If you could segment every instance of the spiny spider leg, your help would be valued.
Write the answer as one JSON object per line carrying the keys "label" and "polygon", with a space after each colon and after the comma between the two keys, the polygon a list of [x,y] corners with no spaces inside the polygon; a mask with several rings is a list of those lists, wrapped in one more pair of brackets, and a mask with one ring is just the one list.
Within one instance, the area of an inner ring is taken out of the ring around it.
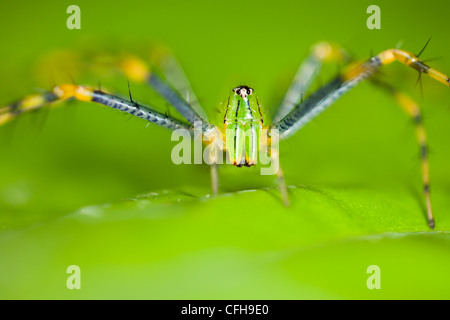
{"label": "spiny spider leg", "polygon": [[[349,71],[339,76],[321,88],[304,101],[296,105],[294,109],[278,122],[274,123],[271,127],[279,130],[280,136],[285,138],[291,136],[311,120],[322,112],[344,94],[349,91],[359,83],[372,75],[383,65],[398,61],[423,73],[427,74],[431,77],[450,87],[450,80],[448,76],[428,66],[416,56],[410,52],[398,49],[390,49],[380,53],[376,56],[365,62],[349,69]],[[430,228],[434,228],[434,221],[429,193],[429,167],[427,158],[426,139],[425,131],[422,125],[419,109],[412,99],[406,95],[390,88],[391,92],[404,110],[414,118],[416,123],[416,131],[419,142],[421,146],[422,162],[422,169],[428,221]]]}
{"label": "spiny spider leg", "polygon": [[[83,86],[71,84],[63,84],[54,87],[52,91],[40,94],[34,94],[0,109],[0,125],[5,123],[28,111],[39,109],[45,106],[70,99],[74,99],[80,101],[92,101],[130,114],[171,130],[182,129],[188,130],[193,137],[194,131],[191,125],[185,123],[167,115],[154,110],[146,106],[141,105],[131,100],[127,100],[104,92],[99,90],[96,90]],[[215,196],[218,192],[218,170],[216,162],[210,165],[211,173],[212,191]]]}
{"label": "spiny spider leg", "polygon": [[[279,121],[295,108],[298,103],[300,103],[304,94],[309,88],[313,81],[320,72],[322,64],[326,62],[344,62],[348,60],[348,55],[344,49],[334,44],[326,42],[319,42],[311,47],[310,54],[307,59],[302,62],[294,78],[285,94],[283,99],[274,116],[273,122]],[[285,206],[288,206],[290,203],[283,171],[280,165],[278,149],[274,149],[271,158],[274,163],[276,162],[278,168],[277,177],[281,195]]]}
{"label": "spiny spider leg", "polygon": [[355,67],[350,68],[347,72],[337,77],[313,94],[304,101],[296,105],[294,109],[278,122],[272,124],[271,128],[278,129],[281,137],[286,138],[294,134],[307,123],[318,115],[343,95],[365,79],[372,75],[383,65],[398,61],[419,71],[426,74],[444,84],[450,87],[450,80],[448,76],[430,67],[420,60],[413,54],[404,50],[394,49],[389,49],[381,53],[367,61]]}
{"label": "spiny spider leg", "polygon": [[177,59],[171,53],[167,53],[162,57],[162,61],[160,62],[160,66],[169,83],[173,86],[180,95],[185,97],[186,102],[203,118],[208,121],[208,117],[201,105],[193,90],[189,81],[183,69]]}
{"label": "spiny spider leg", "polygon": [[[217,128],[206,120],[205,116],[202,116],[184,99],[179,91],[175,89],[164,81],[155,73],[150,71],[149,67],[141,60],[135,57],[124,60],[120,65],[121,68],[128,77],[137,82],[144,82],[148,84],[170,103],[192,126],[197,122],[201,122],[202,128],[202,132],[207,139],[216,134],[217,134]],[[179,80],[178,87],[183,86],[192,92],[193,92],[181,68],[174,57],[169,57],[172,65],[172,71],[182,78]],[[217,161],[212,161],[210,168],[212,191],[213,195],[217,195],[219,186],[218,168]],[[202,115],[204,112],[199,105]]]}
{"label": "spiny spider leg", "polygon": [[163,97],[192,125],[196,122],[202,122],[202,131],[205,133],[214,129],[215,127],[197,113],[187,101],[181,97],[180,93],[178,92],[162,79],[159,75],[154,72],[151,72],[150,68],[142,61],[134,57],[123,60],[120,67],[128,77],[134,81],[148,84]]}
{"label": "spiny spider leg", "polygon": [[302,95],[306,93],[313,81],[320,72],[322,64],[326,62],[344,62],[348,60],[348,56],[345,50],[334,44],[326,42],[320,42],[311,47],[309,56],[302,62],[294,78],[285,94],[283,99],[274,116],[273,122],[277,122],[287,115],[291,111],[295,108],[296,104],[301,102]]}
{"label": "spiny spider leg", "polygon": [[0,125],[8,121],[25,112],[41,108],[48,104],[63,101],[69,99],[75,99],[81,101],[90,101],[99,103],[104,105],[130,114],[161,126],[172,130],[179,129],[185,129],[192,131],[191,126],[173,118],[156,111],[148,107],[139,104],[133,101],[129,101],[113,95],[86,87],[72,84],[63,84],[54,87],[52,91],[41,94],[36,94],[28,96],[21,100],[6,107],[0,109]]}

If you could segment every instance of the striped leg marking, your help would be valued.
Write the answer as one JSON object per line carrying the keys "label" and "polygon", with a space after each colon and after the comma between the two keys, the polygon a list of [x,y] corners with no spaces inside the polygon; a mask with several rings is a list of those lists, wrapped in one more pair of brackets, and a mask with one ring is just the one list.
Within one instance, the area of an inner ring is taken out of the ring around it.
{"label": "striped leg marking", "polygon": [[[203,110],[199,113],[183,98],[178,90],[183,86],[189,91],[193,92],[181,68],[174,58],[170,59],[173,72],[177,73],[181,80],[176,89],[161,79],[157,74],[153,73],[143,61],[135,57],[131,57],[122,61],[123,62],[119,66],[128,77],[134,81],[142,83],[146,83],[151,87],[168,102],[172,106],[192,125],[200,122],[202,127],[202,131],[205,136],[209,136],[215,132],[217,128],[206,120],[206,117],[200,115],[200,113],[204,114]],[[213,195],[217,195],[219,185],[218,170],[217,163],[214,163],[210,166],[212,191]],[[196,106],[201,109],[200,105]]]}
{"label": "striped leg marking", "polygon": [[75,99],[79,101],[92,101],[130,114],[169,129],[173,130],[182,128],[192,131],[189,125],[135,102],[126,100],[119,97],[108,94],[99,90],[94,90],[87,87],[71,84],[63,84],[55,87],[51,92],[29,96],[22,100],[0,110],[0,125],[27,111],[38,109],[43,107],[49,103],[63,101],[69,99]]}
{"label": "striped leg marking", "polygon": [[137,58],[133,57],[125,60],[119,66],[128,77],[134,81],[148,84],[165,99],[192,125],[196,122],[201,122],[203,132],[207,132],[215,127],[196,112],[192,106],[185,100],[181,96],[177,91],[159,77],[156,73],[152,72],[145,64],[145,63]]}
{"label": "striped leg marking", "polygon": [[[450,87],[450,80],[448,76],[428,66],[416,56],[410,52],[397,49],[391,49],[382,52],[368,61],[350,68],[343,75],[339,76],[313,94],[303,102],[295,106],[295,108],[282,119],[272,125],[272,128],[278,129],[282,137],[287,137],[293,134],[322,112],[344,94],[349,91],[359,83],[372,75],[382,66],[397,61],[416,70],[421,73],[425,73],[434,79]],[[400,105],[415,121],[417,138],[420,144],[422,165],[422,175],[427,212],[428,224],[433,229],[435,225],[431,206],[429,182],[429,165],[425,130],[423,126],[419,108],[413,100],[403,93],[390,89],[393,95]]]}
{"label": "striped leg marking", "polygon": [[372,75],[383,65],[398,61],[421,72],[426,74],[444,84],[450,87],[450,80],[448,76],[428,66],[411,53],[403,50],[395,49],[391,49],[382,52],[376,56],[365,62],[356,66],[350,66],[349,70],[342,75],[337,77],[329,83],[321,88],[309,97],[303,102],[296,105],[294,109],[278,122],[272,124],[272,128],[278,129],[282,137],[286,138],[292,135],[327,108],[343,95],[365,79]]}
{"label": "striped leg marking", "polygon": [[8,106],[0,108],[0,125],[4,124],[12,120],[21,114],[30,111],[38,109],[48,104],[56,101],[59,99],[57,95],[52,92],[50,92],[43,94],[38,94],[30,95],[21,100],[14,103]]}
{"label": "striped leg marking", "polygon": [[430,196],[430,180],[428,154],[427,142],[425,129],[423,124],[422,119],[418,105],[407,95],[401,92],[394,91],[393,93],[395,98],[402,107],[406,113],[410,115],[414,121],[417,139],[420,147],[420,152],[422,164],[422,177],[426,204],[428,223],[431,229],[433,229],[435,224],[433,215],[432,210]]}
{"label": "striped leg marking", "polygon": [[416,135],[420,148],[421,165],[422,171],[423,191],[424,193],[426,206],[428,223],[430,228],[433,229],[435,225],[431,204],[430,195],[430,179],[428,155],[427,141],[425,129],[419,107],[413,99],[403,92],[398,91],[394,88],[390,87],[389,90],[392,95],[402,108],[413,120],[415,127]]}
{"label": "striped leg marking", "polygon": [[392,49],[384,51],[371,60],[379,60],[382,65],[388,64],[393,62],[398,61],[408,66],[413,68],[422,73],[428,74],[432,78],[450,87],[450,78],[446,75],[434,69],[427,65],[416,56],[412,53],[407,51],[396,49]]}

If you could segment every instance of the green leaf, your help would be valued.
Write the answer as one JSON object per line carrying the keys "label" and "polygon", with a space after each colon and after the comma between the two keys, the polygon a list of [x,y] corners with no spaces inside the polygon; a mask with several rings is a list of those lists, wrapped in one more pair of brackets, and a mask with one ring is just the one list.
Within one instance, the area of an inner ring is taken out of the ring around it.
{"label": "green leaf", "polygon": [[[408,193],[400,193],[395,198],[385,192],[373,189],[323,190],[299,186],[289,188],[293,204],[288,209],[282,206],[276,189],[249,190],[225,194],[213,198],[208,196],[200,197],[184,192],[165,191],[143,195],[121,202],[86,207],[52,221],[0,234],[0,251],[2,255],[0,274],[9,274],[2,281],[1,298],[81,298],[216,299],[228,299],[377,298],[447,298],[450,233],[443,231],[428,232],[423,214],[413,204]],[[72,263],[81,267],[81,290],[68,290],[65,286],[68,275],[64,272]],[[366,285],[369,265],[379,265],[381,272],[381,290],[369,290]],[[450,220],[439,220],[439,229],[448,229]]]}

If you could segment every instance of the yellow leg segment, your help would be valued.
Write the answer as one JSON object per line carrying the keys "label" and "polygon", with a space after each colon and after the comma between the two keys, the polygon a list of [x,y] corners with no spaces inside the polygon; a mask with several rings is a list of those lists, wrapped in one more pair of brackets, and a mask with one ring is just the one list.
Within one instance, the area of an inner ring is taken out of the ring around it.
{"label": "yellow leg segment", "polygon": [[21,100],[6,107],[0,108],[0,125],[4,124],[25,112],[35,110],[43,107],[49,104],[65,100],[70,98],[74,98],[81,101],[92,101],[92,96],[93,90],[85,87],[72,84],[63,84],[53,88],[51,92],[30,95]]}
{"label": "yellow leg segment", "polygon": [[355,63],[348,66],[341,78],[345,81],[353,80],[364,74],[371,75],[381,66],[389,64],[395,61],[397,61],[418,71],[418,72],[427,74],[432,78],[450,87],[450,78],[446,75],[427,65],[412,53],[404,50],[396,49],[390,49],[384,51],[372,58],[368,61],[363,63]]}
{"label": "yellow leg segment", "polygon": [[128,78],[136,82],[141,83],[145,82],[148,78],[150,74],[150,70],[145,63],[141,60],[135,57],[130,56],[124,59],[119,63],[119,67],[125,74]]}
{"label": "yellow leg segment", "polygon": [[71,98],[75,98],[76,100],[83,101],[92,101],[93,95],[93,90],[89,88],[82,86],[71,84],[64,84],[54,87],[53,92],[53,93],[59,97],[59,100],[65,100]]}
{"label": "yellow leg segment", "polygon": [[0,125],[1,125],[15,118],[18,114],[36,109],[46,104],[47,102],[44,95],[38,94],[33,94],[35,95],[30,95],[18,102],[6,107],[0,108]]}
{"label": "yellow leg segment", "polygon": [[450,78],[446,75],[430,67],[423,62],[416,56],[410,52],[398,49],[392,49],[381,52],[379,55],[375,56],[380,59],[382,65],[393,63],[393,61],[398,61],[421,72],[428,74],[429,76],[446,85],[450,87]]}
{"label": "yellow leg segment", "polygon": [[345,62],[348,58],[348,54],[343,48],[336,44],[327,42],[319,42],[313,46],[311,51],[314,56],[316,60],[323,62]]}

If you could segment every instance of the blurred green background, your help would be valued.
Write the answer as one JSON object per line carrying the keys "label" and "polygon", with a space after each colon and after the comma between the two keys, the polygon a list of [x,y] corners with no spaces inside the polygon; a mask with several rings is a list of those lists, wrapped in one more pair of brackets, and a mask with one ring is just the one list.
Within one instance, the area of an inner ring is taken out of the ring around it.
{"label": "blurred green background", "polygon": [[[417,73],[396,63],[383,68],[384,77],[420,101],[430,142],[431,188],[436,221],[436,231],[428,231],[422,197],[418,148],[411,123],[389,96],[364,82],[292,138],[281,144],[281,160],[290,189],[292,207],[282,207],[274,177],[261,177],[257,168],[220,168],[221,195],[214,199],[208,196],[210,189],[209,169],[204,165],[173,165],[169,154],[175,143],[170,141],[170,132],[98,105],[73,102],[63,107],[24,116],[0,128],[0,299],[146,298],[151,299],[446,299],[450,298],[448,268],[450,261],[450,173],[447,166],[450,160],[450,91],[443,85],[423,76],[423,97],[416,82]],[[421,58],[440,58],[429,63],[439,70],[450,74],[450,51],[447,20],[450,7],[448,1],[358,1],[138,1],[116,2],[103,1],[20,1],[0,3],[0,29],[3,48],[0,52],[0,105],[5,105],[37,90],[48,89],[55,83],[73,81],[93,86],[105,83],[117,92],[127,96],[126,78],[120,74],[86,75],[75,67],[70,74],[52,74],[51,52],[87,50],[102,53],[106,50],[132,52],[150,43],[161,43],[171,48],[183,66],[200,101],[212,119],[232,87],[242,83],[252,86],[266,110],[273,111],[311,45],[322,39],[339,43],[356,58],[367,59],[371,53],[400,45],[404,49],[418,53],[430,36],[434,37]],[[151,91],[133,84],[133,98],[165,111],[168,106]],[[367,7],[373,3],[381,7],[381,30],[366,29]],[[67,8],[74,3],[81,8],[81,30],[66,29]],[[81,267],[81,290],[68,290],[66,267],[75,264]],[[381,270],[381,290],[368,290],[366,267],[377,264]],[[313,86],[312,91],[337,73],[338,67],[331,64]]]}

